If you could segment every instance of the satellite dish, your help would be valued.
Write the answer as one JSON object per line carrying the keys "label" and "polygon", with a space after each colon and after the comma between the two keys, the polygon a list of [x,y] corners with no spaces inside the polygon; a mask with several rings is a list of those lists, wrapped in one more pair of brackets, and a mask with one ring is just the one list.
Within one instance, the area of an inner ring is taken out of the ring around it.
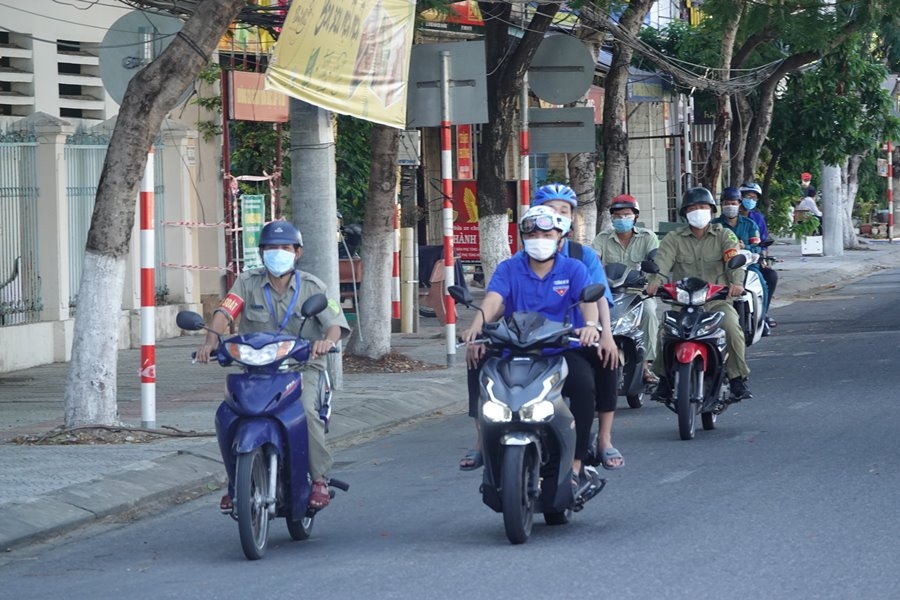
{"label": "satellite dish", "polygon": [[[101,79],[110,97],[118,103],[122,103],[129,82],[134,75],[163,52],[183,26],[183,20],[167,15],[144,11],[132,11],[117,19],[104,36],[99,53],[99,62]],[[184,103],[192,90],[190,86],[179,100],[178,104]]]}

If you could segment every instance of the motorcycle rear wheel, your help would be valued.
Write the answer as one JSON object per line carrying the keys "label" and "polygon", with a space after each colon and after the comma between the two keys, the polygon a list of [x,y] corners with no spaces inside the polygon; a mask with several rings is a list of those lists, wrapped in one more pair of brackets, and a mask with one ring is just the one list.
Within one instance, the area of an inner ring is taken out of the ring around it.
{"label": "motorcycle rear wheel", "polygon": [[565,525],[570,521],[573,512],[570,508],[560,512],[547,512],[543,513],[545,523],[550,526]]}
{"label": "motorcycle rear wheel", "polygon": [[520,544],[526,542],[532,530],[535,499],[529,491],[535,464],[535,453],[531,451],[530,446],[506,446],[504,450],[501,478],[501,500],[503,509],[504,525],[508,539],[513,544]]}
{"label": "motorcycle rear wheel", "polygon": [[715,429],[717,419],[717,415],[711,411],[701,413],[702,426],[704,430],[711,430]]}
{"label": "motorcycle rear wheel", "polygon": [[633,395],[626,395],[626,399],[628,404],[630,408],[635,409],[641,408],[643,405],[643,392]]}
{"label": "motorcycle rear wheel", "polygon": [[238,455],[236,465],[235,497],[234,501],[242,549],[247,559],[258,560],[264,556],[267,548],[269,516],[266,504],[266,498],[268,490],[269,474],[264,452],[262,448],[257,448],[251,452]]}
{"label": "motorcycle rear wheel", "polygon": [[676,393],[676,408],[678,419],[679,436],[683,440],[690,440],[694,438],[696,429],[695,419],[696,413],[696,404],[691,402],[691,398],[695,395],[699,398],[700,391],[694,394],[698,378],[696,374],[699,367],[695,361],[684,363],[678,365],[678,383]]}

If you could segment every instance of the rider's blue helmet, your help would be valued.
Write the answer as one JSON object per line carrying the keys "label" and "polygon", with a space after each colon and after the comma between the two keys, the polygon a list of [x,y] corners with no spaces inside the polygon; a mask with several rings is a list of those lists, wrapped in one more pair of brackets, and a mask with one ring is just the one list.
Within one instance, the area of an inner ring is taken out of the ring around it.
{"label": "rider's blue helmet", "polygon": [[578,202],[574,190],[570,187],[564,184],[558,183],[553,183],[542,186],[536,190],[532,202],[533,206],[541,205],[547,202],[555,200],[562,200],[568,202],[574,211],[577,207]]}
{"label": "rider's blue helmet", "polygon": [[736,187],[731,186],[726,188],[722,191],[721,198],[722,201],[729,200],[735,200],[740,201],[742,197],[741,191]]}
{"label": "rider's blue helmet", "polygon": [[278,245],[292,245],[296,248],[303,245],[301,233],[288,221],[280,220],[268,222],[263,228],[260,235],[259,246]]}

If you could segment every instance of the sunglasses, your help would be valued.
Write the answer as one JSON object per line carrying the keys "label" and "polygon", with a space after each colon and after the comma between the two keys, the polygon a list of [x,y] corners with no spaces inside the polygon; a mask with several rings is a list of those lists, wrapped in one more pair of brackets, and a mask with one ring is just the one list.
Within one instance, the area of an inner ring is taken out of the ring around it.
{"label": "sunglasses", "polygon": [[548,215],[539,215],[524,219],[520,224],[520,231],[525,234],[529,234],[536,230],[546,231],[550,231],[557,228],[557,220],[555,217]]}

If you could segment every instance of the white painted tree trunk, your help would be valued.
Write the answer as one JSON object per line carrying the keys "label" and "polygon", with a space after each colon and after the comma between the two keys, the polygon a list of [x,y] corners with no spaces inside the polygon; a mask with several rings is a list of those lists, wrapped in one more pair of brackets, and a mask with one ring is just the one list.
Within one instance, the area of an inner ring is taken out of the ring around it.
{"label": "white painted tree trunk", "polygon": [[843,247],[846,249],[851,249],[859,247],[859,243],[852,220],[852,215],[856,197],[858,192],[859,184],[858,175],[859,167],[864,157],[859,155],[854,155],[847,159],[841,169],[842,191],[841,198],[843,213]]}
{"label": "white painted tree trunk", "polygon": [[100,255],[92,252],[85,252],[82,275],[78,296],[79,311],[74,326],[73,350],[65,394],[65,421],[67,428],[89,424],[118,425],[117,392],[118,324],[124,286],[125,268],[125,259]]}
{"label": "white painted tree trunk", "polygon": [[572,186],[578,198],[579,204],[575,216],[573,235],[573,240],[583,244],[590,244],[593,240],[597,230],[596,174],[596,152],[574,154],[570,155],[569,167]]}
{"label": "white painted tree trunk", "polygon": [[363,274],[358,311],[359,333],[351,343],[351,353],[377,359],[390,353],[392,324],[391,307],[391,289],[393,242],[393,218],[395,207],[397,183],[397,157],[399,146],[399,130],[378,124],[372,127],[370,173],[361,247]]}
{"label": "white painted tree trunk", "polygon": [[479,226],[481,261],[484,272],[484,283],[488,284],[498,264],[510,256],[508,225],[508,217],[504,214],[501,215],[484,215],[479,218]]}
{"label": "white painted tree trunk", "polygon": [[842,193],[841,174],[841,166],[825,165],[822,168],[823,220],[823,251],[826,256],[843,256],[843,210],[841,198]]}
{"label": "white painted tree trunk", "polygon": [[85,424],[111,424],[117,420],[116,383],[119,318],[124,286],[124,269],[136,213],[135,205],[149,150],[160,129],[163,120],[182,94],[207,64],[218,41],[245,4],[245,0],[202,0],[179,34],[159,56],[133,76],[127,88],[116,122],[98,185],[94,210],[86,244],[83,274],[80,286],[70,369],[65,396],[65,425],[69,427]]}

